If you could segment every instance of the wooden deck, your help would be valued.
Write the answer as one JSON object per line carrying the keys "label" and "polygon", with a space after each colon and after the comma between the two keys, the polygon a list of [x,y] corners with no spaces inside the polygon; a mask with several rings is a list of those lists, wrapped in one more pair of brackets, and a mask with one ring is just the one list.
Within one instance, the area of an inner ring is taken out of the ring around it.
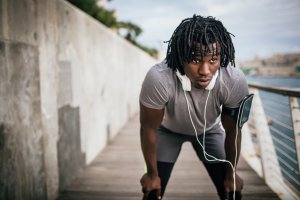
{"label": "wooden deck", "polygon": [[[139,134],[139,128],[138,115],[126,124],[116,137],[79,176],[69,187],[60,194],[58,200],[135,200],[142,199],[142,195],[139,180],[143,172],[144,167],[142,154],[140,149]],[[197,158],[190,144],[185,144],[178,160],[175,166],[165,194],[164,200],[211,200],[218,199],[216,191],[201,162]],[[255,172],[249,167],[245,161],[241,157],[238,167],[238,172],[244,180],[243,200],[278,200],[277,195],[271,191],[261,178],[257,176]]]}

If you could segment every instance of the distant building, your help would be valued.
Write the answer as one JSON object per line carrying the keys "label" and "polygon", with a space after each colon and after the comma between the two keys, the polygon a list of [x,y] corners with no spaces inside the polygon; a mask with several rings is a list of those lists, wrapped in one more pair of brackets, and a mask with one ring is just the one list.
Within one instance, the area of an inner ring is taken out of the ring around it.
{"label": "distant building", "polygon": [[255,57],[254,59],[246,61],[242,61],[238,62],[239,67],[247,74],[250,75],[273,76],[299,76],[300,78],[300,53],[287,53],[285,54],[274,54],[272,57],[268,58],[263,58]]}

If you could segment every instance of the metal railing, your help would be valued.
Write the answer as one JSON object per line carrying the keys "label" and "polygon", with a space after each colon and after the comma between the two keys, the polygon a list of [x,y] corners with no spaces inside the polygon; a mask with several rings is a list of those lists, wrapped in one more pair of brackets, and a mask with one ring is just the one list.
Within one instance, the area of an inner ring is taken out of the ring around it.
{"label": "metal railing", "polygon": [[277,193],[280,198],[288,200],[293,199],[300,199],[300,163],[300,109],[299,105],[300,89],[268,86],[255,83],[249,83],[250,92],[254,94],[251,113],[248,123],[243,129],[244,135],[243,144],[242,153],[248,162],[266,182],[273,191]]}

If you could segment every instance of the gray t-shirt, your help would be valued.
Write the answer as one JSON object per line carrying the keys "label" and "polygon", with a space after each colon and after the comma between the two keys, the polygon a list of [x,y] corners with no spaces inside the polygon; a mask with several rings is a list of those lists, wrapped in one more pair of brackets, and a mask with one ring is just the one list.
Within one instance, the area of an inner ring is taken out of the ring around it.
{"label": "gray t-shirt", "polygon": [[[187,104],[182,87],[181,83],[173,70],[168,67],[165,61],[164,61],[153,66],[148,72],[143,82],[140,97],[140,103],[146,107],[156,109],[165,109],[162,125],[174,132],[190,135],[195,135],[188,111]],[[220,122],[220,117],[222,106],[233,108],[238,107],[241,101],[248,93],[248,85],[244,75],[239,69],[229,65],[225,68],[221,67],[214,87],[211,91],[207,102],[206,115],[206,133],[224,131]],[[195,88],[193,85],[191,91],[186,93],[190,107],[191,116],[198,133],[202,135],[205,121],[204,111],[205,104],[208,94],[208,90]]]}

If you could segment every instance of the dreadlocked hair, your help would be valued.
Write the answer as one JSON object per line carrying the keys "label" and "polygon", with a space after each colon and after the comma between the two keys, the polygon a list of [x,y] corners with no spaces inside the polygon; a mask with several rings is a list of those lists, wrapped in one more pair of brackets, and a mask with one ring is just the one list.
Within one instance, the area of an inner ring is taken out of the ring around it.
{"label": "dreadlocked hair", "polygon": [[167,41],[168,45],[166,59],[168,66],[175,71],[177,69],[181,74],[185,74],[184,71],[184,63],[189,63],[196,59],[201,59],[208,53],[212,53],[214,57],[214,55],[220,55],[221,59],[221,67],[226,67],[230,63],[235,67],[235,52],[233,44],[230,35],[234,35],[228,32],[221,22],[210,16],[208,17],[203,17],[199,15],[195,15],[191,18],[187,18],[183,20],[180,24],[175,30],[170,40]]}

